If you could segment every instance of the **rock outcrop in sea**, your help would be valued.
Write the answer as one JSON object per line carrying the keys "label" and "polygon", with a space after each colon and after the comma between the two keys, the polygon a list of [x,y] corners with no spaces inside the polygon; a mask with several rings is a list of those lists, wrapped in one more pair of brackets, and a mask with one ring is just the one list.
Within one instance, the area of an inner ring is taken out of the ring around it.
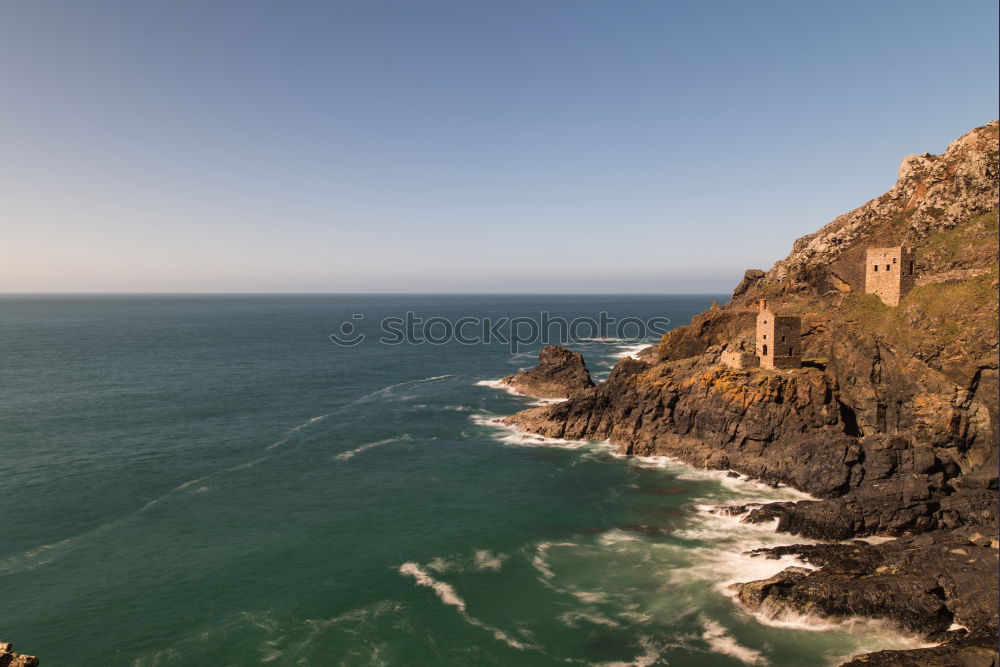
{"label": "rock outcrop in sea", "polygon": [[549,345],[540,349],[538,366],[501,379],[501,383],[509,386],[519,393],[545,398],[566,398],[585,395],[594,389],[594,384],[581,354],[572,352],[561,347]]}
{"label": "rock outcrop in sea", "polygon": [[[788,569],[770,580],[738,585],[739,600],[766,613],[790,611],[835,617],[866,616],[888,619],[941,645],[912,652],[883,652],[855,659],[850,665],[996,665],[997,608],[998,242],[998,125],[995,120],[960,137],[942,154],[905,157],[893,189],[794,243],[791,254],[768,271],[749,270],[726,305],[709,310],[664,336],[653,357],[621,360],[602,384],[571,394],[566,402],[523,411],[505,421],[543,436],[573,439],[610,439],[623,454],[668,455],[705,468],[733,470],[773,484],[789,484],[821,500],[738,508],[750,522],[777,520],[779,531],[840,543],[772,549],[758,558],[794,553],[818,569]],[[756,302],[762,298],[802,317],[802,368],[793,370],[733,369],[719,364],[723,351],[753,348]],[[892,308],[865,290],[866,249],[901,245],[915,250],[915,286]],[[524,374],[524,394],[545,386],[551,372],[541,366]],[[842,542],[867,535],[896,538],[887,543]],[[567,351],[545,355],[566,359]]]}
{"label": "rock outcrop in sea", "polygon": [[0,667],[36,667],[40,664],[38,658],[34,656],[19,654],[12,651],[12,644],[7,642],[0,642]]}

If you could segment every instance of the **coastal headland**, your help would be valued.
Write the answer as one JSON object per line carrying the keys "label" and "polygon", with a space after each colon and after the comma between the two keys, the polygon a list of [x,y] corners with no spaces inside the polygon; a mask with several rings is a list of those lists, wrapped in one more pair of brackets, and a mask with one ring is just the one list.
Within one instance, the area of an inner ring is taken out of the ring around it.
{"label": "coastal headland", "polygon": [[[728,302],[694,317],[691,323],[669,332],[649,353],[622,359],[603,382],[593,387],[580,356],[557,348],[545,348],[538,367],[503,380],[518,392],[567,400],[522,411],[504,420],[510,426],[551,438],[609,440],[623,455],[668,455],[698,467],[734,471],[771,484],[787,484],[820,499],[726,508],[749,522],[777,521],[778,530],[825,543],[758,550],[753,556],[770,559],[793,553],[816,569],[789,568],[769,579],[735,585],[739,602],[769,616],[786,611],[837,619],[861,616],[886,619],[939,645],[931,648],[879,652],[855,658],[849,665],[997,665],[998,291],[998,123],[993,121],[956,139],[943,154],[904,157],[892,189],[795,242],[790,254],[767,271],[750,268]],[[765,303],[799,319],[801,330],[786,368],[767,367],[753,352],[785,341],[763,341],[758,319]],[[895,271],[895,291],[884,287]]]}

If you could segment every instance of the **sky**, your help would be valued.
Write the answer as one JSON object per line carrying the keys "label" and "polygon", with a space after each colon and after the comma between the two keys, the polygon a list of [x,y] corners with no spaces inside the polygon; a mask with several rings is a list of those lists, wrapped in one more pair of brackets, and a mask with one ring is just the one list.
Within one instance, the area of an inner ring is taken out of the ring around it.
{"label": "sky", "polygon": [[747,268],[767,268],[790,251],[793,241],[890,188],[905,154],[943,152],[950,141],[998,116],[998,10],[996,0],[837,2],[587,0],[413,1],[0,0],[0,292],[355,292],[718,293],[731,291]]}

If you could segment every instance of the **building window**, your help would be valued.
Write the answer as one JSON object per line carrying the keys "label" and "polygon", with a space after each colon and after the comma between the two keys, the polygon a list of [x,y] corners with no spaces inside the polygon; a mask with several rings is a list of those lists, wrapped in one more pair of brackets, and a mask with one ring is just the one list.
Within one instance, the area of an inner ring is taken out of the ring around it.
{"label": "building window", "polygon": [[886,266],[886,271],[890,271],[891,269],[891,267],[888,263]]}
{"label": "building window", "polygon": [[912,261],[910,261],[909,266],[909,274],[912,275],[913,275],[914,271],[914,262]]}
{"label": "building window", "polygon": [[893,257],[892,259],[892,263],[895,264],[897,263],[897,258]]}
{"label": "building window", "polygon": [[768,354],[768,347],[765,343],[762,348],[763,356],[765,356],[765,358]]}
{"label": "building window", "polygon": [[782,335],[781,338],[781,342],[785,342],[785,335]]}
{"label": "building window", "polygon": [[873,268],[874,272],[877,272],[878,270],[878,264],[875,264]]}

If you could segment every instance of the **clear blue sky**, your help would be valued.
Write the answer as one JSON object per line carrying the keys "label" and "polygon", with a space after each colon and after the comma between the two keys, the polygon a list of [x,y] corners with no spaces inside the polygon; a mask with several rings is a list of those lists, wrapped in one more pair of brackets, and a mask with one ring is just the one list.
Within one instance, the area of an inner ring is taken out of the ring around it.
{"label": "clear blue sky", "polygon": [[793,240],[891,187],[904,154],[941,151],[957,136],[998,116],[998,13],[996,0],[835,2],[507,1],[404,2],[0,0],[0,291],[67,291],[710,292],[731,290],[747,267],[766,268],[789,251]]}

